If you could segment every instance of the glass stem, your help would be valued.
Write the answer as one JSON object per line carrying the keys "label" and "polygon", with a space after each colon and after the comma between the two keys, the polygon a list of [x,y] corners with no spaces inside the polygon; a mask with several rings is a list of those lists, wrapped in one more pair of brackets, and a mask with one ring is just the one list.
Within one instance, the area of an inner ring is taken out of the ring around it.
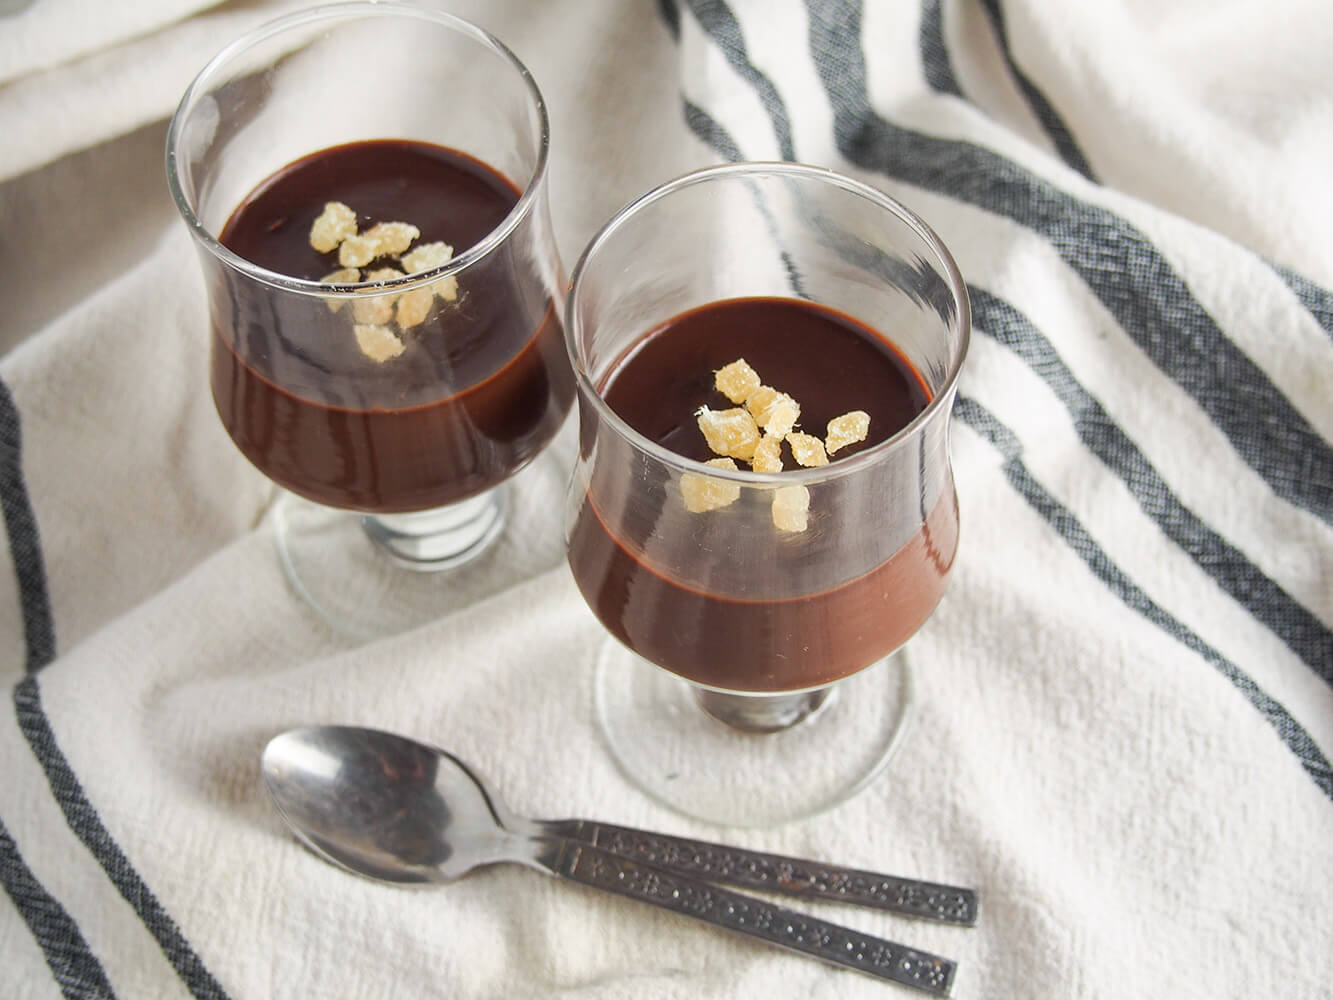
{"label": "glass stem", "polygon": [[836,689],[833,684],[818,689],[794,693],[766,695],[733,694],[699,688],[694,693],[700,707],[709,715],[732,728],[751,733],[772,733],[782,731],[808,719],[826,705]]}
{"label": "glass stem", "polygon": [[502,486],[448,506],[424,511],[396,514],[364,515],[361,519],[363,529],[372,542],[395,562],[403,567],[423,572],[433,572],[453,567],[476,558],[498,537],[507,513],[507,489]]}

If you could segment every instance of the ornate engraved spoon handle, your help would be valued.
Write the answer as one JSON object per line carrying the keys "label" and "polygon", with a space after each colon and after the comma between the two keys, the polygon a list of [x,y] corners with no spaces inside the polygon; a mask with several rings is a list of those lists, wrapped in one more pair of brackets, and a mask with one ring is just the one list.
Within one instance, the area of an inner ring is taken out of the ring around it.
{"label": "ornate engraved spoon handle", "polygon": [[550,851],[538,860],[543,868],[573,881],[635,899],[828,962],[942,997],[950,997],[956,966],[953,961],[795,912],[676,873],[647,865],[575,840],[547,841]]}
{"label": "ornate engraved spoon handle", "polygon": [[557,835],[589,843],[617,855],[715,884],[730,885],[820,900],[831,900],[882,909],[910,916],[965,926],[975,926],[979,910],[978,894],[971,889],[828,865],[808,860],[757,852],[592,821],[569,820],[546,824],[546,828]]}

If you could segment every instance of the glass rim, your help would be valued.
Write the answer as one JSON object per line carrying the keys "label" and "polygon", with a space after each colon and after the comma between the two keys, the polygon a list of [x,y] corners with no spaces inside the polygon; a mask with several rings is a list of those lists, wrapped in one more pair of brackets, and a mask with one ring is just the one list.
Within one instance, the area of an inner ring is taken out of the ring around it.
{"label": "glass rim", "polygon": [[[960,270],[942,240],[918,215],[881,190],[828,168],[786,161],[744,161],[699,168],[666,182],[626,204],[603,225],[585,247],[573,268],[566,303],[564,329],[566,348],[577,383],[596,408],[599,419],[604,420],[635,447],[666,466],[752,486],[810,485],[848,476],[873,465],[912,441],[953,399],[970,344],[971,334],[970,300]],[[721,177],[773,174],[829,183],[864,198],[906,224],[935,255],[958,308],[950,325],[959,332],[958,350],[941,385],[921,412],[887,439],[852,456],[812,468],[798,468],[769,473],[719,468],[683,456],[642,435],[608,405],[583,362],[577,339],[580,324],[574,307],[591,258],[622,226],[652,204],[676,192]]]}
{"label": "glass rim", "polygon": [[[399,290],[427,284],[461,272],[497,249],[532,211],[548,166],[550,132],[548,110],[536,81],[524,63],[496,36],[467,20],[446,12],[389,0],[362,0],[311,7],[270,20],[240,35],[211,58],[192,79],[171,117],[165,144],[167,182],[172,199],[196,241],[223,263],[257,281],[295,293],[334,299],[363,297],[369,291]],[[534,167],[514,206],[500,223],[481,240],[436,268],[388,280],[347,283],[330,283],[296,278],[260,266],[226,248],[198,217],[180,182],[178,150],[185,117],[206,94],[205,83],[243,52],[296,27],[323,21],[343,21],[359,17],[404,16],[441,25],[473,39],[499,56],[516,71],[538,116],[538,147]]]}

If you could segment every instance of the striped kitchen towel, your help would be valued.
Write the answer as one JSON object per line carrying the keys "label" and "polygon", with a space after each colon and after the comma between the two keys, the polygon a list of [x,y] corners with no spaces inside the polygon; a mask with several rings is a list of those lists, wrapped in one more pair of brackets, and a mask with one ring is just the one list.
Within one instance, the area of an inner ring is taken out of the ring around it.
{"label": "striped kitchen towel", "polygon": [[[0,124],[27,144],[0,154],[0,484],[10,573],[0,574],[0,640],[10,710],[0,716],[0,996],[23,998],[881,997],[895,989],[512,868],[491,869],[443,889],[410,893],[350,878],[313,859],[281,831],[255,769],[263,742],[285,727],[323,721],[373,724],[444,744],[494,778],[515,810],[538,816],[584,815],[976,886],[984,897],[979,927],[964,931],[838,908],[820,914],[960,960],[960,998],[1326,998],[1333,974],[1333,414],[1333,24],[1321,3],[1063,4],[1032,0],[661,0],[657,3],[450,0],[443,5],[499,33],[531,67],[552,111],[552,211],[566,265],[621,203],[675,174],[716,160],[793,159],[831,167],[884,189],[924,217],[954,252],[969,287],[975,328],[951,434],[964,528],[946,600],[915,641],[919,701],[911,734],[883,778],[836,811],[768,831],[718,831],[666,811],[635,790],[607,759],[592,722],[589,666],[603,636],[562,566],[559,514],[574,427],[522,483],[502,570],[438,623],[354,647],[304,610],[273,560],[270,489],[226,440],[208,399],[202,281],[160,170],[164,122],[191,69],[231,34],[289,4],[235,0],[205,11],[164,3],[162,17],[73,35],[0,68]],[[64,112],[102,106],[110,93],[134,95],[133,113],[90,121]],[[38,0],[20,18],[79,5]],[[742,787],[782,778],[742,774]]]}

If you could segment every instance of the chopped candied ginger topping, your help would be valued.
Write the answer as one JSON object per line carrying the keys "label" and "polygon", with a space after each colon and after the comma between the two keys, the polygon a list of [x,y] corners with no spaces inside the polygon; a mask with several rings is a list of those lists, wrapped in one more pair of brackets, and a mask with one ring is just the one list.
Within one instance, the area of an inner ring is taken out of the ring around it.
{"label": "chopped candied ginger topping", "polygon": [[[411,247],[421,233],[417,227],[405,222],[381,222],[358,234],[356,213],[342,202],[329,202],[312,226],[309,240],[311,247],[323,254],[337,251],[340,268],[322,278],[322,282],[335,284],[389,281],[443,266],[453,258],[453,248],[442,240]],[[431,313],[436,297],[450,302],[458,299],[457,277],[449,275],[405,292],[361,290],[355,298],[325,297],[329,309],[336,313],[350,300],[358,345],[367,357],[379,363],[401,355],[407,348],[399,335],[424,323]],[[368,268],[377,261],[382,265],[367,271],[363,278],[360,268]]]}
{"label": "chopped candied ginger topping", "polygon": [[[353,301],[352,307],[355,320],[362,324],[385,325],[393,319],[396,293],[365,293],[362,297]],[[402,272],[394,268],[381,268],[367,273],[366,280],[373,282],[383,282],[404,276]]]}
{"label": "chopped candied ginger topping", "polygon": [[356,268],[341,268],[324,276],[319,280],[323,283],[344,284],[356,283],[360,281],[360,271]]}
{"label": "chopped candied ginger topping", "polygon": [[817,438],[808,434],[797,432],[791,432],[786,435],[786,440],[790,447],[794,458],[799,465],[806,467],[816,467],[827,465],[829,461],[823,443]]}
{"label": "chopped candied ginger topping", "polygon": [[393,319],[394,307],[393,295],[379,295],[353,299],[352,304],[352,316],[357,323],[379,325],[387,324]]}
{"label": "chopped candied ginger topping", "polygon": [[338,248],[340,264],[345,267],[362,267],[383,256],[402,254],[420,234],[416,227],[402,222],[378,223],[363,233],[345,238]]}
{"label": "chopped candied ginger topping", "polygon": [[743,359],[738,359],[715,372],[715,388],[737,405],[745,403],[750,395],[761,386],[760,378],[751,366]]}
{"label": "chopped candied ginger topping", "polygon": [[751,459],[751,465],[754,472],[770,474],[782,471],[783,463],[781,452],[783,437],[766,433],[761,439]]}
{"label": "chopped candied ginger topping", "polygon": [[419,245],[401,257],[401,262],[408,273],[414,274],[445,265],[452,259],[453,249],[449,244],[438,241]]}
{"label": "chopped candied ginger topping", "polygon": [[[453,256],[453,249],[449,244],[439,241],[420,245],[409,253],[402,255],[401,262],[410,274],[416,274],[448,264]],[[457,278],[453,275],[448,275],[437,280],[429,286],[433,294],[447,301],[454,301],[457,297]]]}
{"label": "chopped candied ginger topping", "polygon": [[357,233],[357,217],[355,212],[345,204],[336,201],[326,203],[323,211],[312,225],[309,237],[310,246],[322,254],[336,250],[342,242]]}
{"label": "chopped candied ginger topping", "polygon": [[[694,473],[685,473],[681,475],[680,486],[685,508],[692,513],[700,513],[725,507],[735,502],[740,497],[740,488],[738,484]],[[736,471],[738,467],[733,459],[725,457],[710,460],[704,464],[712,467]]]}
{"label": "chopped candied ginger topping", "polygon": [[[320,279],[321,283],[332,284],[347,284],[360,282],[360,271],[355,268],[342,268],[324,276]],[[328,307],[333,312],[338,312],[346,303],[345,299],[331,296],[324,299]]]}
{"label": "chopped candied ginger topping", "polygon": [[861,410],[854,410],[835,418],[828,423],[825,444],[827,454],[832,455],[843,447],[863,441],[867,438],[870,421],[869,414]]}
{"label": "chopped candied ginger topping", "polygon": [[760,441],[760,434],[754,419],[748,411],[739,407],[727,410],[715,411],[704,406],[697,413],[698,424],[711,450],[717,455],[745,460],[751,459]]}
{"label": "chopped candied ginger topping", "polygon": [[401,329],[405,330],[418,325],[425,321],[432,307],[435,293],[430,286],[422,286],[400,294],[395,303],[395,319]]}
{"label": "chopped candied ginger topping", "polygon": [[782,532],[797,533],[805,531],[808,526],[808,514],[810,502],[810,494],[808,489],[801,485],[779,487],[774,493],[771,510],[774,525]]}
{"label": "chopped candied ginger topping", "polygon": [[383,363],[402,354],[406,347],[399,338],[384,325],[357,323],[353,328],[359,348],[369,358],[379,363]]}
{"label": "chopped candied ginger topping", "polygon": [[768,386],[761,385],[746,398],[746,405],[758,425],[766,432],[782,436],[790,432],[799,418],[800,410],[799,404],[789,395]]}
{"label": "chopped candied ginger topping", "polygon": [[[735,408],[717,411],[705,406],[696,411],[697,421],[711,451],[720,457],[705,463],[718,468],[738,469],[734,459],[749,462],[751,470],[765,475],[783,472],[782,446],[785,440],[797,464],[809,468],[826,466],[834,452],[867,438],[870,418],[866,411],[854,410],[829,421],[825,440],[795,429],[801,410],[795,398],[762,382],[759,374],[742,358],[714,371],[714,388],[732,402],[738,404]],[[681,488],[686,508],[694,513],[725,507],[739,499],[740,485],[688,472],[681,477]],[[803,484],[777,488],[772,497],[772,520],[777,529],[791,534],[806,531],[809,518],[810,492]]]}

